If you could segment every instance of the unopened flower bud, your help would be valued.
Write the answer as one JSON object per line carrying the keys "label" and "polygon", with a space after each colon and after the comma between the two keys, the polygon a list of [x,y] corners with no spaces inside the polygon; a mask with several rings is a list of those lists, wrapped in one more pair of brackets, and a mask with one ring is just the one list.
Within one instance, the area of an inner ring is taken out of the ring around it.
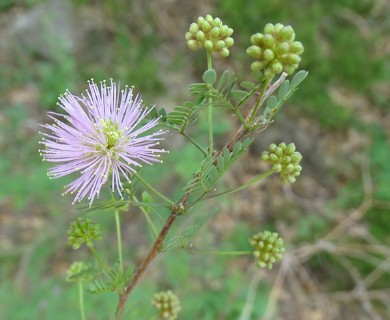
{"label": "unopened flower bud", "polygon": [[195,23],[191,23],[189,30],[190,33],[192,34],[196,34],[199,30],[199,25]]}
{"label": "unopened flower bud", "polygon": [[249,239],[249,243],[255,248],[253,254],[256,258],[258,267],[260,268],[267,267],[271,269],[273,264],[281,259],[285,250],[284,246],[283,241],[276,232],[264,231],[254,235]]}
{"label": "unopened flower bud", "polygon": [[271,144],[268,149],[269,150],[262,153],[262,160],[263,160],[272,165],[272,170],[276,172],[280,172],[280,176],[283,183],[291,183],[296,181],[296,177],[300,175],[302,168],[299,164],[302,159],[301,154],[295,150],[295,144],[291,143],[287,145],[284,143],[282,143],[277,146],[275,144]]}
{"label": "unopened flower bud", "polygon": [[223,57],[229,56],[229,51],[227,48],[233,45],[235,41],[230,37],[234,30],[223,24],[219,18],[214,18],[210,15],[206,15],[206,18],[200,17],[198,18],[196,23],[191,23],[189,30],[185,36],[187,44],[191,50],[195,50],[203,47],[208,50],[213,51]]}
{"label": "unopened flower bud", "polygon": [[228,49],[226,48],[222,48],[222,49],[218,51],[218,52],[221,57],[225,57],[229,56],[230,53]]}
{"label": "unopened flower bud", "polygon": [[262,51],[260,47],[256,45],[255,45],[248,47],[246,51],[249,56],[257,58],[261,58],[262,54]]}
{"label": "unopened flower bud", "polygon": [[78,218],[76,221],[72,222],[69,228],[68,233],[68,243],[75,249],[79,249],[84,242],[89,247],[93,246],[93,241],[102,239],[102,235],[101,228],[99,224],[95,223],[89,218]]}
{"label": "unopened flower bud", "polygon": [[207,50],[211,50],[213,47],[213,42],[211,40],[207,40],[204,42],[204,46]]}
{"label": "unopened flower bud", "polygon": [[177,318],[178,314],[181,310],[180,303],[177,297],[173,292],[169,290],[169,291],[157,293],[153,296],[152,304],[157,308],[159,317],[160,320],[173,320]]}
{"label": "unopened flower bud", "polygon": [[251,36],[250,41],[253,45],[247,49],[247,54],[257,59],[262,64],[254,63],[250,66],[253,71],[262,71],[268,79],[279,74],[284,71],[288,74],[292,74],[298,66],[301,60],[300,56],[304,51],[301,42],[295,40],[295,33],[292,27],[278,23],[276,24],[267,24],[264,29],[264,33],[257,33]]}

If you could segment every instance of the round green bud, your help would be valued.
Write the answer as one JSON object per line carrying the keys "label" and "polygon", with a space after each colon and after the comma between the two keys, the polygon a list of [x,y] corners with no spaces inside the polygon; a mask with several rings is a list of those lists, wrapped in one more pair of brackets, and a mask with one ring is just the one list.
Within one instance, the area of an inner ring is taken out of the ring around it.
{"label": "round green bud", "polygon": [[197,22],[197,23],[200,27],[206,20],[202,17],[200,17],[202,16],[198,17]]}
{"label": "round green bud", "polygon": [[189,48],[189,49],[194,50],[200,49],[199,48],[199,46],[197,41],[193,40],[189,40],[188,42],[187,40],[187,44]]}
{"label": "round green bud", "polygon": [[264,33],[267,34],[273,35],[275,31],[275,26],[271,23],[267,23],[264,28]]}
{"label": "round green bud", "polygon": [[259,71],[263,69],[264,67],[264,63],[260,61],[256,61],[252,63],[251,66],[251,70],[254,71]]}
{"label": "round green bud", "polygon": [[287,40],[292,41],[291,39],[295,38],[295,34],[293,28],[290,26],[285,26],[278,32],[277,37],[279,41],[285,41]]}
{"label": "round green bud", "polygon": [[217,17],[213,20],[212,25],[214,27],[221,27],[222,23],[221,19]]}
{"label": "round green bud", "polygon": [[223,40],[219,40],[214,43],[214,47],[217,51],[225,47],[225,42]]}
{"label": "round green bud", "polygon": [[[287,155],[291,155],[295,152],[296,148],[294,143],[289,143],[291,144],[288,144],[285,150],[285,152]],[[299,152],[298,154],[300,155]]]}
{"label": "round green bud", "polygon": [[210,24],[212,24],[213,20],[214,20],[212,16],[209,14],[207,14],[205,18],[206,21]]}
{"label": "round green bud", "polygon": [[212,50],[213,46],[213,42],[210,40],[206,40],[204,43],[204,47],[208,50]]}
{"label": "round green bud", "polygon": [[294,165],[290,163],[290,164],[287,165],[284,170],[286,173],[291,173],[293,172],[295,167],[294,166]]}
{"label": "round green bud", "polygon": [[282,164],[286,165],[291,163],[291,157],[290,157],[286,155],[287,156],[283,156],[282,159]]}
{"label": "round green bud", "polygon": [[291,161],[294,163],[298,163],[302,160],[302,156],[298,151],[297,153],[296,151],[292,153],[291,156]]}
{"label": "round green bud", "polygon": [[268,152],[263,152],[262,155],[262,160],[267,161],[270,159]]}
{"label": "round green bud", "polygon": [[275,60],[274,60],[271,65],[271,68],[274,74],[280,74],[283,70],[283,66],[279,61]]}
{"label": "round green bud", "polygon": [[284,25],[280,23],[276,23],[275,26],[275,32],[278,33],[284,28]]}
{"label": "round green bud", "polygon": [[293,53],[300,55],[304,52],[304,48],[301,42],[297,41],[295,41],[290,44],[290,52]]}
{"label": "round green bud", "polygon": [[263,41],[264,35],[260,33],[255,33],[257,34],[252,35],[250,39],[251,43],[255,45],[262,45],[263,43]]}
{"label": "round green bud", "polygon": [[283,156],[283,148],[279,145],[274,151],[274,152],[279,158]]}
{"label": "round green bud", "polygon": [[231,36],[233,34],[234,30],[232,28],[228,28],[227,35],[227,36]]}
{"label": "round green bud", "polygon": [[281,172],[282,170],[282,165],[280,164],[275,164],[272,166],[272,170],[275,172]]}
{"label": "round green bud", "polygon": [[186,32],[185,37],[185,38],[187,41],[191,40],[193,36],[190,32]]}
{"label": "round green bud", "polygon": [[278,147],[282,148],[283,152],[284,151],[286,147],[286,143],[282,142],[283,143],[280,143]]}
{"label": "round green bud", "polygon": [[210,37],[215,39],[219,37],[221,29],[218,27],[214,27],[210,32]]}
{"label": "round green bud", "polygon": [[211,29],[211,27],[210,22],[209,24],[206,20],[205,22],[203,22],[200,26],[203,31],[204,32],[206,33],[210,31]]}
{"label": "round green bud", "polygon": [[189,32],[194,35],[199,31],[199,25],[196,23],[191,23],[190,25]]}
{"label": "round green bud", "polygon": [[202,31],[198,31],[198,33],[196,35],[197,40],[201,42],[205,41],[206,38],[204,32]]}
{"label": "round green bud", "polygon": [[289,52],[290,48],[290,46],[288,42],[281,42],[276,45],[275,51],[278,56],[281,55],[283,55]]}
{"label": "round green bud", "polygon": [[223,48],[219,50],[218,53],[221,57],[225,57],[229,56],[230,53],[228,49],[227,48]]}
{"label": "round green bud", "polygon": [[263,56],[264,60],[268,62],[274,59],[275,58],[275,54],[274,54],[273,50],[269,49],[265,49],[267,50],[264,50]]}
{"label": "round green bud", "polygon": [[274,152],[278,146],[276,144],[272,143],[269,147],[269,149],[268,147],[269,152]]}
{"label": "round green bud", "polygon": [[292,175],[288,175],[286,176],[285,177],[285,181],[283,182],[288,183],[294,183],[296,182],[296,178]]}
{"label": "round green bud", "polygon": [[248,55],[256,58],[261,58],[262,56],[262,51],[260,47],[256,45],[255,45],[248,47],[246,51]]}
{"label": "round green bud", "polygon": [[225,43],[227,47],[229,47],[233,45],[234,43],[234,39],[232,37],[228,37],[225,39]]}
{"label": "round green bud", "polygon": [[220,36],[222,37],[226,37],[228,33],[229,29],[230,28],[226,25],[223,25],[220,29]]}
{"label": "round green bud", "polygon": [[297,172],[298,176],[300,173],[301,170],[302,172],[302,167],[299,165],[295,165],[294,167],[294,171]]}
{"label": "round green bud", "polygon": [[273,47],[275,43],[275,39],[272,35],[268,34],[266,34],[263,39],[263,44],[264,42],[265,47],[270,48],[272,48]]}
{"label": "round green bud", "polygon": [[301,57],[299,55],[295,54],[287,54],[285,57],[285,61],[289,64],[293,65],[294,64],[299,64],[301,60]]}
{"label": "round green bud", "polygon": [[276,154],[272,153],[270,155],[270,161],[271,163],[275,163],[278,162],[279,158]]}

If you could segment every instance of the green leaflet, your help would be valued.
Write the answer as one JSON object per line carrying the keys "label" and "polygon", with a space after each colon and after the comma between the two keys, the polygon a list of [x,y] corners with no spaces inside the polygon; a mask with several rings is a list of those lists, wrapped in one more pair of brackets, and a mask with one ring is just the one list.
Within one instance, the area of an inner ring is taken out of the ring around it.
{"label": "green leaflet", "polygon": [[291,95],[298,89],[298,85],[305,79],[308,74],[308,71],[301,70],[295,75],[291,81],[285,80],[279,87],[277,96],[270,96],[267,101],[267,105],[262,116],[264,120],[265,124],[269,124],[275,114]]}
{"label": "green leaflet", "polygon": [[188,125],[192,122],[194,114],[198,109],[200,104],[195,104],[192,102],[188,101],[182,104],[182,106],[178,106],[174,108],[174,111],[170,112],[166,115],[166,118],[167,122],[173,125],[177,126],[180,132],[183,132]]}
{"label": "green leaflet", "polygon": [[168,252],[177,249],[183,248],[187,248],[190,246],[190,242],[202,227],[212,219],[215,215],[215,213],[211,213],[199,219],[189,227],[184,230],[183,232],[178,235],[171,238],[163,248],[162,251]]}
{"label": "green leaflet", "polygon": [[189,89],[192,95],[201,99],[203,103],[207,105],[208,101],[206,98],[212,98],[212,107],[226,107],[231,110],[235,110],[235,106],[230,102],[230,100],[234,91],[234,87],[237,81],[237,79],[234,73],[230,73],[227,71],[225,71],[220,78],[215,87],[207,83],[197,83],[190,85]]}
{"label": "green leaflet", "polygon": [[246,152],[253,139],[249,138],[242,142],[237,142],[234,146],[232,151],[225,149],[221,155],[220,154],[216,160],[211,154],[203,160],[200,170],[198,171],[184,189],[187,192],[191,192],[199,190],[206,193],[212,190],[216,183],[219,179],[233,164],[240,156]]}
{"label": "green leaflet", "polygon": [[130,279],[132,275],[132,271],[128,270],[122,273],[119,265],[117,262],[113,267],[107,274],[108,280],[104,281],[99,279],[94,281],[90,286],[89,292],[94,294],[101,293],[109,292],[122,293],[125,286]]}

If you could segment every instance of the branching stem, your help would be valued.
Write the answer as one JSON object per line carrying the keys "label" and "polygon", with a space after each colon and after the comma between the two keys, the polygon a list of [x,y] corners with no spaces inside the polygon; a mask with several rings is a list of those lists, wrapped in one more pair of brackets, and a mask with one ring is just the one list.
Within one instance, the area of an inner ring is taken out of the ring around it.
{"label": "branching stem", "polygon": [[81,320],[86,320],[84,304],[84,295],[83,284],[82,280],[79,280],[78,282],[79,300],[79,304]]}
{"label": "branching stem", "polygon": [[121,230],[120,221],[119,210],[115,210],[115,218],[117,235],[117,239],[118,255],[119,262],[120,268],[121,273],[123,273],[123,262],[122,249]]}
{"label": "branching stem", "polygon": [[[213,151],[213,116],[212,111],[213,113],[212,99],[210,96],[208,99],[208,118],[209,138],[209,151],[212,155]],[[207,66],[208,70],[212,69],[212,65],[211,50],[207,49],[206,48],[207,60]]]}
{"label": "branching stem", "polygon": [[138,173],[134,172],[133,175],[136,176],[139,181],[144,184],[144,186],[148,188],[149,190],[155,194],[160,198],[166,202],[171,206],[173,206],[175,203],[171,200],[162,194],[150,185],[146,180],[141,177]]}

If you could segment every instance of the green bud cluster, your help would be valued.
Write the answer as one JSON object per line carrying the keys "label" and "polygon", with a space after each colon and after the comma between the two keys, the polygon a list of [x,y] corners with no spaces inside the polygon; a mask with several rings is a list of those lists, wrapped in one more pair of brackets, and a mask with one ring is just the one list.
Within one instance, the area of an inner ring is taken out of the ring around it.
{"label": "green bud cluster", "polygon": [[68,244],[72,245],[73,249],[79,249],[84,242],[88,247],[93,247],[93,240],[101,240],[102,238],[101,226],[99,224],[95,223],[89,218],[78,218],[76,221],[72,222],[69,228],[68,233]]}
{"label": "green bud cluster", "polygon": [[180,303],[177,297],[171,290],[164,292],[156,293],[153,298],[152,303],[158,310],[160,319],[163,320],[172,320],[176,319],[178,314],[181,310]]}
{"label": "green bud cluster", "polygon": [[278,145],[272,144],[269,146],[268,151],[264,151],[262,154],[262,160],[272,164],[272,170],[276,172],[280,172],[280,176],[283,183],[293,183],[296,181],[296,177],[300,175],[302,168],[299,164],[302,159],[302,155],[297,151],[293,142],[287,145],[283,142]]}
{"label": "green bud cluster", "polygon": [[199,17],[195,23],[191,23],[189,30],[185,35],[187,42],[188,47],[192,50],[196,50],[200,48],[204,47],[208,50],[213,51],[220,55],[221,57],[225,57],[229,56],[229,51],[228,47],[230,47],[234,44],[234,40],[231,36],[234,30],[226,25],[223,25],[221,20],[218,17],[214,18],[209,14],[205,17]]}
{"label": "green bud cluster", "polygon": [[301,60],[300,56],[304,50],[302,43],[298,41],[294,41],[295,37],[295,32],[291,26],[285,26],[280,23],[275,24],[268,23],[264,29],[264,33],[257,33],[251,36],[250,40],[252,45],[247,50],[248,55],[257,59],[251,66],[252,71],[264,71],[266,77],[271,77],[279,74],[283,71],[291,75],[297,68]]}
{"label": "green bud cluster", "polygon": [[281,259],[285,249],[283,245],[283,241],[276,232],[265,231],[256,234],[252,236],[249,240],[250,243],[255,249],[253,253],[257,260],[257,264],[259,268],[267,267],[272,270],[272,264]]}
{"label": "green bud cluster", "polygon": [[67,273],[66,280],[70,282],[77,281],[89,281],[93,278],[90,272],[88,272],[88,268],[85,263],[80,261],[77,261],[73,263],[72,264],[67,271]]}

